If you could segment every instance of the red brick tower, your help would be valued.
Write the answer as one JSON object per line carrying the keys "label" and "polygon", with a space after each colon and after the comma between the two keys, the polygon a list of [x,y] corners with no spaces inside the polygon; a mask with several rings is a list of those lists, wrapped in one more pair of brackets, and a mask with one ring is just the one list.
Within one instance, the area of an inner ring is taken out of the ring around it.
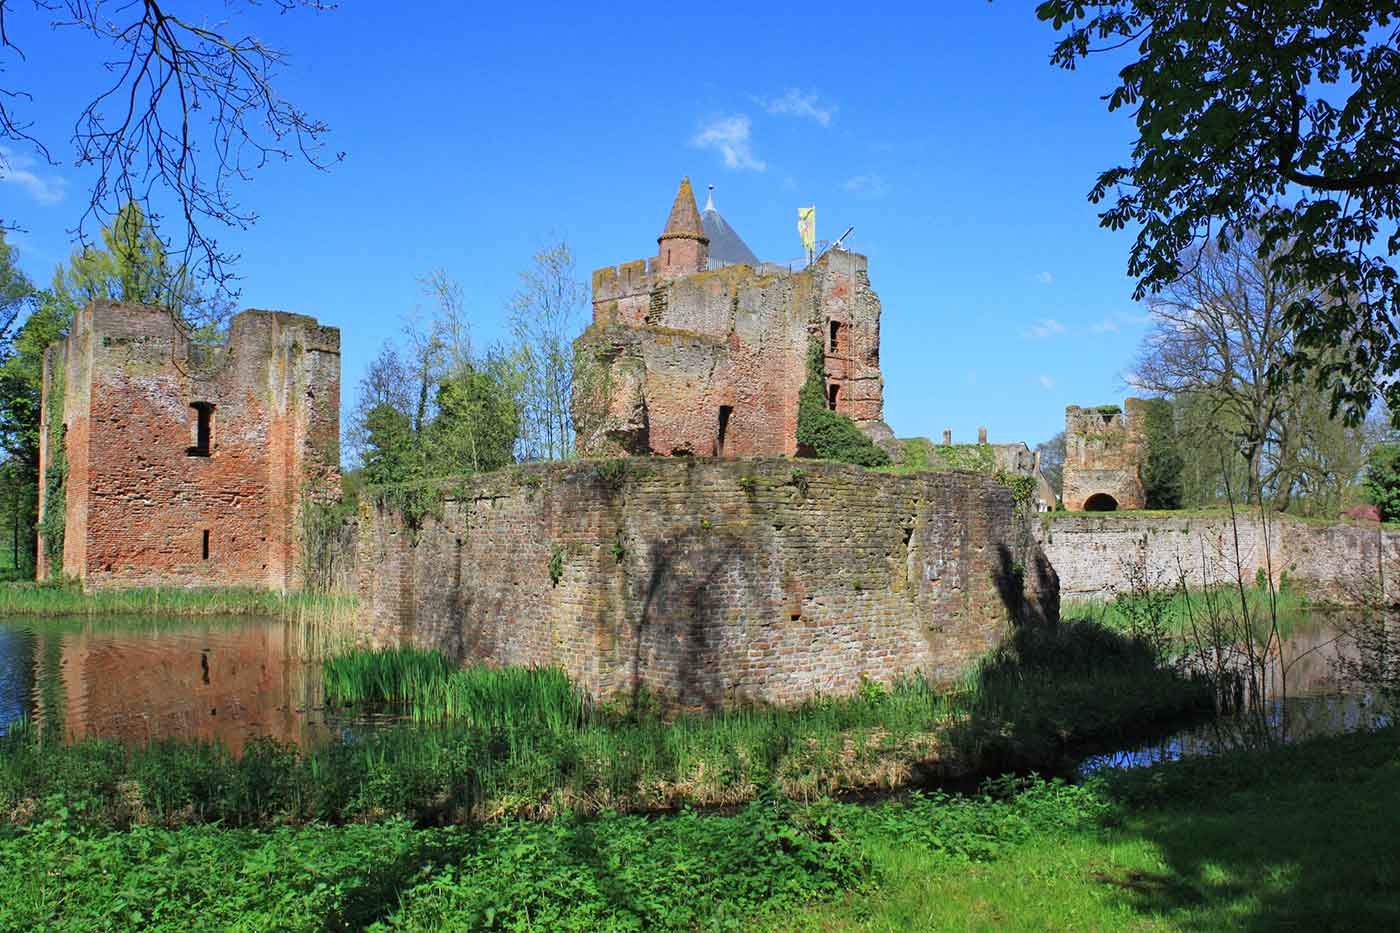
{"label": "red brick tower", "polygon": [[658,241],[659,250],[657,268],[660,275],[669,277],[689,275],[706,269],[708,261],[709,240],[705,232],[689,179],[685,177],[682,181],[665,227]]}

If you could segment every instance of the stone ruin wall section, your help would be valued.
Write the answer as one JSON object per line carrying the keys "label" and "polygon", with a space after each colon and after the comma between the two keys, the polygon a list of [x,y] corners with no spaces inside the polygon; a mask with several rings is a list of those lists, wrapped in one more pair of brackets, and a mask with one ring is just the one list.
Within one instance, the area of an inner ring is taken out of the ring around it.
{"label": "stone ruin wall section", "polygon": [[[796,452],[798,393],[807,377],[806,362],[811,339],[822,341],[829,384],[838,387],[837,409],[879,440],[891,435],[883,420],[883,381],[879,368],[879,299],[871,288],[863,255],[836,252],[801,273],[734,266],[678,277],[663,277],[643,261],[597,270],[593,276],[594,322],[577,343],[601,351],[606,361],[606,431],[580,431],[580,452],[591,455],[647,454],[706,456],[793,456]],[[720,408],[731,409],[721,450],[719,439]],[[836,347],[831,346],[831,324],[837,324]]]}
{"label": "stone ruin wall section", "polygon": [[[1028,620],[1055,616],[1058,603],[1053,571],[1031,542],[1024,601],[1015,587],[1018,546],[1025,546],[1009,491],[988,478],[968,474],[880,475],[849,467],[777,460],[743,462],[658,458],[628,461],[622,478],[595,463],[502,471],[447,487],[441,518],[428,518],[415,533],[395,510],[365,502],[358,525],[359,593],[363,621],[372,640],[434,646],[464,661],[561,667],[596,696],[614,696],[643,687],[687,707],[711,707],[734,701],[794,702],[813,695],[854,692],[865,675],[883,681],[916,671],[946,683],[1004,637],[1012,605]],[[563,559],[557,585],[549,572],[556,549]]]}
{"label": "stone ruin wall section", "polygon": [[[297,516],[305,493],[334,488],[338,469],[339,333],[304,316],[258,311],[243,312],[232,319],[227,346],[195,349],[164,310],[98,301],[78,314],[68,339],[49,351],[65,355],[68,475],[66,494],[64,572],[96,587],[146,585],[192,586],[241,585],[280,590],[301,585]],[[195,402],[213,404],[211,455],[191,456],[196,430]],[[209,531],[209,557],[203,554],[203,533]]]}
{"label": "stone ruin wall section", "polygon": [[1388,597],[1400,598],[1400,529],[1348,523],[1322,523],[1271,514],[1265,522],[1256,514],[1242,513],[1232,522],[1229,516],[1115,515],[1055,515],[1044,518],[1039,533],[1041,547],[1057,572],[1063,599],[1109,599],[1132,587],[1135,575],[1155,589],[1177,588],[1183,572],[1190,588],[1234,584],[1239,577],[1252,586],[1260,572],[1269,575],[1276,586],[1286,577],[1310,594],[1343,604],[1354,603],[1383,576]]}

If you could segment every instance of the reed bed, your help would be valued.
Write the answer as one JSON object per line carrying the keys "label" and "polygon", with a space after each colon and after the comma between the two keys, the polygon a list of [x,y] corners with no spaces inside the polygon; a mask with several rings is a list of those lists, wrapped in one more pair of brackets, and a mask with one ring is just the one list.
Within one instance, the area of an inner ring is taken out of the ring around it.
{"label": "reed bed", "polygon": [[[1063,618],[1091,619],[1118,631],[1129,631],[1143,616],[1153,616],[1165,634],[1178,638],[1190,631],[1193,614],[1198,618],[1213,604],[1222,604],[1230,611],[1240,613],[1240,592],[1229,584],[1205,590],[1175,590],[1170,593],[1124,593],[1112,598],[1071,599],[1063,602],[1060,613]],[[1308,598],[1286,584],[1271,592],[1267,584],[1257,583],[1243,588],[1249,616],[1263,627],[1271,617],[1271,597],[1277,612],[1280,631],[1285,635],[1295,625],[1306,620],[1315,609]]]}

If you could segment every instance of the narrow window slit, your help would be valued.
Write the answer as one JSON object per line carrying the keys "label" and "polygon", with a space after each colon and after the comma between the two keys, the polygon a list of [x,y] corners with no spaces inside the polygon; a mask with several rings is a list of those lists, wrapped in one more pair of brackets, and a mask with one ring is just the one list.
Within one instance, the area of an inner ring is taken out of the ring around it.
{"label": "narrow window slit", "polygon": [[721,406],[719,410],[718,435],[716,447],[716,451],[717,455],[723,455],[726,442],[728,426],[732,416],[733,406]]}
{"label": "narrow window slit", "polygon": [[828,406],[831,411],[836,411],[838,405],[839,385],[833,383],[828,386]]}
{"label": "narrow window slit", "polygon": [[211,456],[212,436],[212,416],[215,405],[205,402],[193,402],[191,408],[196,412],[195,437],[195,444],[187,449],[187,456],[207,457]]}
{"label": "narrow window slit", "polygon": [[202,559],[206,561],[210,559],[210,530],[205,528],[202,532]]}

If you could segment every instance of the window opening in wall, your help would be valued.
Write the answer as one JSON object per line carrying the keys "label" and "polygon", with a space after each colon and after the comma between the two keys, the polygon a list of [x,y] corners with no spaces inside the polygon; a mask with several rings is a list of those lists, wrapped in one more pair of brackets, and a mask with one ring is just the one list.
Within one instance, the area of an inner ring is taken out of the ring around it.
{"label": "window opening in wall", "polygon": [[206,402],[194,402],[191,406],[196,413],[195,442],[186,452],[190,456],[209,457],[211,452],[212,434],[212,415],[214,406]]}
{"label": "window opening in wall", "polygon": [[720,406],[719,413],[718,438],[717,440],[716,451],[718,455],[723,455],[725,445],[727,436],[727,431],[733,410],[733,406]]}
{"label": "window opening in wall", "polygon": [[834,383],[829,385],[828,390],[828,408],[833,411],[837,410],[839,391],[839,385]]}
{"label": "window opening in wall", "polygon": [[209,529],[204,529],[202,532],[202,559],[207,561],[210,557],[210,533]]}
{"label": "window opening in wall", "polygon": [[829,353],[836,354],[839,352],[840,344],[840,332],[841,326],[840,322],[834,321],[830,321]]}

